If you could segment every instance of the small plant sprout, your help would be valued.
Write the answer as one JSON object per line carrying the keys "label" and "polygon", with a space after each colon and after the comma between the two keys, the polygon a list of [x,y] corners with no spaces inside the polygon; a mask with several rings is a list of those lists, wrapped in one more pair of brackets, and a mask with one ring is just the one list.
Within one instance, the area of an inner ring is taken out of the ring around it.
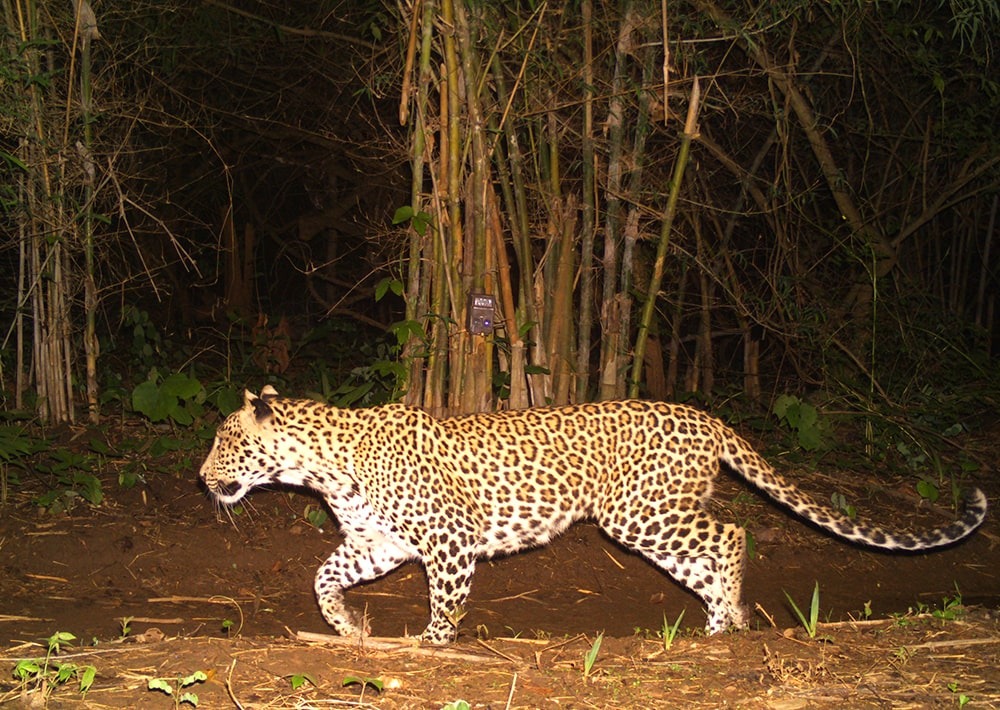
{"label": "small plant sprout", "polygon": [[926,478],[922,478],[916,485],[916,489],[921,498],[931,503],[933,503],[937,501],[940,495],[939,489],[936,483]]}
{"label": "small plant sprout", "polygon": [[75,679],[79,682],[79,690],[84,696],[92,685],[96,677],[96,668],[92,666],[81,666],[71,663],[59,663],[53,657],[60,652],[63,645],[67,645],[77,637],[67,632],[56,632],[47,640],[47,652],[44,659],[27,659],[19,661],[14,668],[13,674],[21,682],[24,689],[33,686],[40,691],[45,702],[54,688]]}
{"label": "small plant sprout", "polygon": [[231,633],[234,623],[231,619],[224,619],[221,624],[222,630],[226,633],[227,637],[231,635]]}
{"label": "small plant sprout", "polygon": [[944,621],[953,621],[963,616],[965,612],[960,591],[956,588],[956,595],[953,597],[945,597],[942,601],[942,608],[932,611],[932,616],[937,619]]}
{"label": "small plant sprout", "polygon": [[831,502],[834,508],[841,512],[852,520],[857,518],[857,510],[855,506],[849,503],[843,493],[839,492],[834,492],[831,496]]}
{"label": "small plant sprout", "polygon": [[971,701],[971,697],[959,691],[959,686],[957,682],[951,682],[947,684],[948,690],[957,696],[958,703],[958,707],[962,708]]}
{"label": "small plant sprout", "polygon": [[677,618],[672,625],[670,625],[664,612],[661,634],[663,645],[665,651],[670,650],[675,639],[679,632],[681,622],[684,616],[685,610],[682,610]]}
{"label": "small plant sprout", "polygon": [[131,616],[121,617],[120,624],[120,631],[119,638],[123,640],[129,636],[131,632],[131,628],[130,623],[135,618]]}
{"label": "small plant sprout", "polygon": [[807,403],[792,395],[784,394],[776,399],[773,409],[774,414],[796,435],[798,445],[805,451],[815,451],[823,446],[822,433],[822,428],[819,422],[819,411],[812,405]]}
{"label": "small plant sprout", "polygon": [[603,632],[597,635],[591,647],[586,653],[584,659],[584,679],[589,678],[598,655],[603,639]]}
{"label": "small plant sprout", "polygon": [[448,703],[440,708],[443,710],[470,710],[471,706],[467,701],[463,700],[457,700]]}
{"label": "small plant sprout", "polygon": [[328,515],[324,509],[320,506],[309,504],[304,507],[303,517],[310,525],[318,530],[322,530],[323,525],[328,521]]}
{"label": "small plant sprout", "polygon": [[446,612],[446,616],[448,620],[456,630],[457,630],[462,620],[468,613],[464,607],[460,606],[449,612]]}
{"label": "small plant sprout", "polygon": [[346,676],[342,682],[342,686],[345,687],[357,685],[362,689],[358,701],[358,706],[362,703],[366,690],[370,687],[377,693],[381,693],[384,688],[384,683],[381,678],[375,677]]}
{"label": "small plant sprout", "polygon": [[317,683],[315,679],[311,674],[305,673],[300,673],[288,676],[292,690],[297,690],[304,686],[307,683],[317,688]]}
{"label": "small plant sprout", "polygon": [[757,545],[755,536],[749,529],[745,529],[745,533],[747,557],[749,560],[753,560],[757,559]]}
{"label": "small plant sprout", "polygon": [[787,591],[784,592],[793,612],[800,623],[806,631],[810,639],[814,639],[818,630],[819,610],[819,586],[817,581],[814,588],[810,604],[808,618],[802,611],[788,593]]}
{"label": "small plant sprout", "polygon": [[208,677],[204,671],[197,671],[185,677],[179,678],[172,681],[163,678],[149,679],[147,686],[149,691],[161,691],[173,699],[175,708],[186,704],[196,708],[199,702],[198,695],[190,691],[182,692],[185,688],[207,681]]}

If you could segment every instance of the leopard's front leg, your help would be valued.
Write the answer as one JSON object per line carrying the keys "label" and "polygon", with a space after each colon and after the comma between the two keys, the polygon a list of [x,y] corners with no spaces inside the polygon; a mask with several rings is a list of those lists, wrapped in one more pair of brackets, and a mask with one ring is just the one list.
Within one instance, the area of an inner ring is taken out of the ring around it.
{"label": "leopard's front leg", "polygon": [[395,569],[412,556],[384,538],[377,541],[358,536],[347,537],[318,570],[315,578],[314,589],[321,612],[325,620],[340,636],[363,636],[369,633],[368,625],[359,623],[357,614],[348,609],[344,601],[343,592],[354,585],[377,578]]}
{"label": "leopard's front leg", "polygon": [[469,594],[477,557],[470,551],[455,555],[449,548],[444,548],[424,560],[429,587],[430,613],[430,622],[419,638],[423,641],[435,645],[447,644],[455,640],[458,625],[464,612],[464,606]]}

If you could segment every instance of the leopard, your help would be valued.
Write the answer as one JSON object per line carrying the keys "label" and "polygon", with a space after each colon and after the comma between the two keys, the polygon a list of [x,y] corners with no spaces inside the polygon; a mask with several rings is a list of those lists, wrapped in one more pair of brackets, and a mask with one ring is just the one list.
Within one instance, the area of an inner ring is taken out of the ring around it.
{"label": "leopard", "polygon": [[422,562],[428,583],[430,619],[418,640],[434,646],[454,642],[477,562],[545,544],[579,520],[593,520],[611,540],[645,558],[699,598],[707,615],[707,634],[748,627],[751,615],[741,596],[747,560],[747,534],[742,527],[719,519],[712,489],[723,465],[799,518],[850,543],[890,551],[923,552],[952,545],[974,533],[986,516],[987,498],[979,488],[965,490],[957,519],[927,532],[891,531],[878,524],[861,522],[817,500],[785,479],[742,437],[716,417],[688,405],[634,399],[527,408],[438,418],[418,407],[395,403],[362,408],[342,408],[307,399],[284,397],[268,384],[258,396],[246,390],[243,405],[221,423],[199,474],[205,488],[219,506],[232,506],[256,487],[290,486],[309,489],[322,497],[339,526],[343,541],[318,568],[313,589],[324,620],[340,636],[369,636],[369,623],[346,606],[344,590],[382,576],[411,560]]}

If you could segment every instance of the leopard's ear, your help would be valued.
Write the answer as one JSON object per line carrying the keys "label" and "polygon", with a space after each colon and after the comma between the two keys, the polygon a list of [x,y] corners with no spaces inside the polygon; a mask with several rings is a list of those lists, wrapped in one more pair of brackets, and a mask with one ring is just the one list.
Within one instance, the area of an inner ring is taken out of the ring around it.
{"label": "leopard's ear", "polygon": [[278,393],[275,388],[271,385],[265,385],[261,391],[261,398],[265,400],[265,401],[269,401],[277,397]]}
{"label": "leopard's ear", "polygon": [[256,422],[260,424],[270,419],[273,415],[273,411],[265,399],[254,399],[253,405]]}
{"label": "leopard's ear", "polygon": [[267,402],[277,395],[276,391],[268,385],[263,388],[262,392],[263,398],[259,397],[248,390],[244,391],[244,411],[253,410],[254,418],[257,424],[261,424],[273,416],[273,411]]}

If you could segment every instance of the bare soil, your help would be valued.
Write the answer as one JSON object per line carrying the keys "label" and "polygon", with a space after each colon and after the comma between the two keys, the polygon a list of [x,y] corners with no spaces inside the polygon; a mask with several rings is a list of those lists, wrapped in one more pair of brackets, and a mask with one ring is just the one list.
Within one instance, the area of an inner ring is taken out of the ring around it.
{"label": "bare soil", "polygon": [[[201,708],[305,708],[339,706],[434,709],[461,698],[480,708],[590,707],[909,708],[1000,707],[1000,553],[995,512],[972,538],[954,548],[927,555],[886,555],[843,544],[808,527],[732,479],[720,480],[720,515],[749,527],[757,551],[746,572],[745,599],[758,610],[752,631],[705,638],[699,630],[706,620],[697,600],[642,560],[611,543],[593,525],[579,524],[546,548],[479,564],[458,643],[443,649],[419,647],[400,637],[421,631],[427,620],[427,593],[423,570],[415,563],[348,593],[349,602],[368,614],[376,638],[363,643],[331,638],[312,597],[312,574],[339,541],[334,520],[317,529],[303,518],[319,501],[303,493],[262,491],[252,494],[242,514],[221,515],[198,487],[195,463],[182,474],[150,473],[144,485],[128,490],[116,487],[117,473],[106,472],[106,500],[99,508],[82,504],[61,515],[39,513],[30,483],[14,490],[0,514],[0,701],[41,708],[45,689],[16,681],[12,670],[19,659],[44,657],[44,640],[58,630],[78,638],[58,659],[97,668],[97,680],[85,697],[72,682],[48,691],[48,707],[174,708],[174,699],[147,687],[151,678],[177,679],[202,670],[209,680],[191,685]],[[822,498],[839,489],[858,506],[860,516],[880,516],[892,527],[939,525],[953,513],[921,504],[908,484],[789,471],[789,476]],[[809,639],[790,611],[786,592],[806,611],[816,582],[820,590],[821,638]],[[672,624],[683,611],[682,631],[668,648],[659,635],[665,619]],[[977,481],[997,503],[996,470],[984,468]],[[588,673],[584,659],[600,634],[602,642]],[[293,690],[292,676],[312,679]]]}

